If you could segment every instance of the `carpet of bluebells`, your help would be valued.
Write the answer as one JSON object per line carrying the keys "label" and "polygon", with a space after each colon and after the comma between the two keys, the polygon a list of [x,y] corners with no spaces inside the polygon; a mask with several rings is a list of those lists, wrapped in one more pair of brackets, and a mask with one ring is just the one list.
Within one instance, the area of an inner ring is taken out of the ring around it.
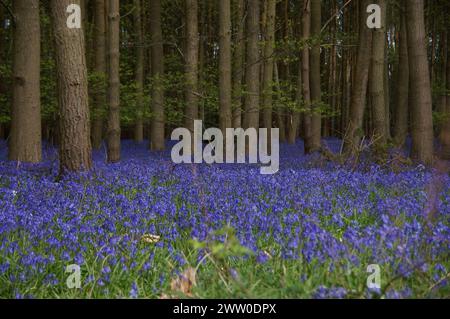
{"label": "carpet of bluebells", "polygon": [[[170,159],[170,150],[163,154],[150,154],[145,145],[136,145],[130,141],[123,141],[122,163],[106,165],[104,151],[95,152],[95,169],[91,172],[58,179],[57,150],[46,145],[44,164],[28,165],[8,162],[6,143],[0,143],[0,298],[151,298],[172,297],[233,298],[429,298],[450,296],[450,177],[418,165],[395,171],[373,164],[352,169],[311,156],[302,156],[302,144],[281,147],[280,171],[274,175],[260,175],[258,165],[174,165]],[[81,288],[75,289],[68,288],[66,266],[77,263],[81,268]],[[368,265],[379,265],[381,288],[368,288]],[[182,287],[185,269],[194,269],[195,275],[187,287]],[[328,145],[335,150],[339,148],[339,140],[329,140]]]}

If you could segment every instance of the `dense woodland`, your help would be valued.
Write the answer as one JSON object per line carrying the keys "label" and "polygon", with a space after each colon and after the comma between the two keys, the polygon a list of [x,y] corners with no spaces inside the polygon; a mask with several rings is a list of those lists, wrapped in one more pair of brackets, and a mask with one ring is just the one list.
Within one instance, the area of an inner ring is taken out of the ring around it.
{"label": "dense woodland", "polygon": [[[9,141],[9,160],[37,163],[42,160],[42,139],[59,146],[62,171],[92,167],[91,151],[106,146],[109,162],[119,162],[121,139],[133,139],[139,143],[148,138],[151,151],[162,151],[172,129],[180,126],[193,129],[193,120],[202,119],[206,127],[279,127],[281,142],[295,143],[298,137],[304,138],[306,154],[321,150],[321,138],[333,136],[343,140],[342,154],[355,154],[365,142],[382,153],[389,146],[403,146],[410,136],[412,141],[411,158],[431,164],[434,152],[450,158],[450,105],[449,20],[450,2],[443,0],[359,0],[326,0],[322,1],[258,0],[169,0],[95,0],[74,1],[2,0],[0,8],[0,137]],[[65,11],[72,3],[81,5],[82,28],[69,29],[66,25],[71,10]],[[367,7],[377,3],[382,9],[381,28],[369,29]],[[432,149],[434,137],[441,139],[436,149]]]}

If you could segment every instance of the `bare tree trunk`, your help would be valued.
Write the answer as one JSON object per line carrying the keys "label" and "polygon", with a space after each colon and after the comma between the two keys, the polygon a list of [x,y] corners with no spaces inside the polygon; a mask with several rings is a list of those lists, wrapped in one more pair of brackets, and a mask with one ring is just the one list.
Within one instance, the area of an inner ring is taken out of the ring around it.
{"label": "bare tree trunk", "polygon": [[372,31],[366,26],[366,9],[371,0],[364,0],[360,4],[360,11],[359,15],[360,19],[359,28],[359,44],[353,89],[350,106],[350,119],[348,127],[345,132],[344,137],[344,151],[347,153],[353,153],[360,143],[363,133],[364,135],[363,127],[364,113],[366,105],[366,101],[368,78],[372,45]]}
{"label": "bare tree trunk", "polygon": [[396,83],[395,104],[395,132],[394,141],[399,146],[404,146],[408,132],[408,126],[409,112],[408,107],[409,85],[409,72],[408,51],[407,36],[405,7],[403,6],[401,18],[401,24],[399,38],[399,58],[397,79]]}
{"label": "bare tree trunk", "polygon": [[245,52],[244,29],[245,24],[244,7],[244,0],[237,0],[236,24],[237,26],[234,55],[233,86],[233,127],[238,128],[242,127],[242,83],[244,71],[243,66],[244,56]]}
{"label": "bare tree trunk", "polygon": [[321,7],[322,1],[311,1],[311,34],[317,42],[310,51],[310,71],[312,111],[311,124],[311,139],[310,152],[315,152],[321,148],[321,119],[320,108],[322,100],[321,97],[321,52],[319,38],[320,40],[321,28]]}
{"label": "bare tree trunk", "polygon": [[[95,17],[94,21],[95,25],[95,65],[94,70],[102,81],[106,82],[106,25],[105,0],[95,0]],[[107,103],[106,98],[106,93],[103,86],[94,93],[94,113],[92,127],[92,145],[94,149],[99,149],[101,145],[103,136],[103,111],[105,108]]]}
{"label": "bare tree trunk", "polygon": [[[263,88],[262,97],[263,115],[264,127],[269,129],[272,128],[272,113],[273,91],[274,56],[275,38],[275,30],[276,8],[276,0],[267,0],[266,25],[265,35],[264,58]],[[268,138],[270,141],[270,137],[268,134]]]}
{"label": "bare tree trunk", "polygon": [[120,161],[121,144],[120,109],[120,67],[119,63],[120,57],[120,13],[119,0],[109,0],[109,26],[108,30],[109,60],[109,94],[108,98],[109,102],[108,121],[108,132],[107,136],[108,156],[108,162],[113,163]]}
{"label": "bare tree trunk", "polygon": [[248,0],[247,32],[247,50],[246,73],[246,86],[245,107],[244,128],[259,128],[259,110],[260,78],[259,74],[260,70],[259,65],[259,48],[258,46],[259,34],[260,12],[259,1],[257,0]]}
{"label": "bare tree trunk", "polygon": [[13,88],[11,118],[11,129],[9,145],[9,160],[35,163],[40,162],[42,158],[41,141],[40,88],[40,31],[39,0],[15,0],[13,3],[13,10],[16,20],[14,28],[13,69]]}
{"label": "bare tree trunk", "polygon": [[164,101],[164,85],[163,81],[164,75],[164,50],[161,23],[161,0],[150,0],[150,6],[149,10],[150,18],[151,48],[151,67],[153,83],[152,90],[152,107],[151,132],[150,136],[151,140],[150,147],[152,151],[161,151],[165,149],[165,124]]}
{"label": "bare tree trunk", "polygon": [[232,124],[232,99],[231,76],[231,13],[230,0],[221,0],[219,3],[219,25],[220,23],[219,38],[220,53],[219,60],[219,100],[220,104],[219,109],[220,129],[225,132],[226,128],[231,128]]}
{"label": "bare tree trunk", "polygon": [[187,35],[186,44],[186,109],[185,113],[186,119],[186,128],[193,132],[194,130],[194,121],[199,118],[198,111],[198,69],[199,47],[198,18],[198,0],[185,0],[186,16],[186,31]]}
{"label": "bare tree trunk", "polygon": [[[442,154],[441,154],[443,158],[449,160],[450,158],[450,95],[447,94],[446,101],[445,116],[445,120],[444,124],[442,128],[441,138],[442,148]],[[447,58],[446,65],[446,88],[448,93],[450,91],[450,51],[448,48],[450,45],[450,33],[447,29],[447,49],[446,60]]]}
{"label": "bare tree trunk", "polygon": [[83,29],[69,29],[66,25],[66,9],[71,4],[79,4],[80,0],[51,0],[51,7],[55,42],[59,100],[60,126],[60,143],[59,147],[60,167],[60,174],[73,171],[88,170],[92,167],[91,151],[88,90],[87,70],[85,50],[85,42]]}
{"label": "bare tree trunk", "polygon": [[134,141],[137,143],[141,143],[143,140],[143,101],[144,71],[144,49],[143,32],[142,15],[141,4],[141,0],[134,0],[134,18],[136,53],[135,80],[136,84],[137,102],[137,106],[135,123],[134,132]]}
{"label": "bare tree trunk", "polygon": [[[311,103],[310,80],[310,51],[309,47],[305,47],[302,52],[302,85],[303,101],[305,106],[308,111],[304,114],[303,118],[304,136],[304,150],[305,154],[309,154],[312,149],[312,126]],[[302,37],[304,41],[310,38],[311,34],[311,1],[306,1],[303,11],[302,30]]]}
{"label": "bare tree trunk", "polygon": [[376,0],[381,9],[381,18],[382,28],[373,30],[373,37],[371,67],[370,95],[373,108],[373,115],[374,133],[376,137],[376,144],[377,148],[385,146],[387,142],[386,122],[386,118],[385,83],[385,61],[386,29],[386,0]]}
{"label": "bare tree trunk", "polygon": [[424,0],[407,0],[407,25],[408,43],[409,63],[411,87],[411,101],[412,123],[411,127],[412,135],[412,157],[424,163],[428,164],[432,163],[433,157],[433,136],[432,105],[430,76],[427,55],[426,40],[424,17]]}

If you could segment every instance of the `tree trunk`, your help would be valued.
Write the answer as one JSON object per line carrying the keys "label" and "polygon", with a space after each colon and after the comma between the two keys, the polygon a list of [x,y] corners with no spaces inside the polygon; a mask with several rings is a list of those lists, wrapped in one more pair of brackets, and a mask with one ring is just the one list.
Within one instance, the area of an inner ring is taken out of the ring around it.
{"label": "tree trunk", "polygon": [[[274,56],[275,38],[275,30],[276,8],[276,0],[267,0],[266,25],[265,35],[264,58],[263,88],[262,96],[263,100],[262,104],[263,108],[263,115],[264,127],[269,129],[272,128],[272,113],[273,91]],[[269,131],[268,140],[270,140],[270,129]]]}
{"label": "tree trunk", "polygon": [[106,25],[105,0],[95,0],[95,16],[94,20],[95,24],[95,65],[94,70],[101,80],[102,84],[101,88],[98,88],[94,95],[94,111],[92,127],[92,145],[94,149],[99,149],[101,146],[103,135],[103,110],[105,109],[107,102],[105,89],[103,83],[106,83]]}
{"label": "tree trunk", "polygon": [[321,7],[322,1],[311,1],[311,34],[317,43],[312,47],[310,55],[310,79],[312,108],[311,127],[311,139],[310,152],[315,152],[321,148],[321,114],[320,110],[322,101],[321,96],[321,51],[320,47],[321,25]]}
{"label": "tree trunk", "polygon": [[237,0],[236,25],[236,34],[234,54],[233,87],[233,127],[238,128],[242,127],[242,84],[244,69],[243,70],[244,53],[245,49],[244,34],[245,19],[244,12],[244,0]]}
{"label": "tree trunk", "polygon": [[377,3],[381,9],[381,22],[382,26],[378,29],[374,29],[372,39],[373,39],[372,50],[371,68],[370,93],[373,113],[374,134],[377,148],[385,146],[387,142],[386,122],[386,118],[385,83],[385,61],[386,29],[386,0],[378,0]]}
{"label": "tree trunk", "polygon": [[186,14],[186,31],[187,35],[186,44],[186,109],[185,113],[186,119],[186,128],[193,132],[194,130],[194,121],[199,118],[198,111],[198,69],[199,47],[198,18],[198,0],[185,0]]}
{"label": "tree trunk", "polygon": [[17,0],[13,2],[13,10],[16,20],[14,31],[13,72],[13,85],[11,119],[11,128],[9,148],[9,160],[36,163],[42,160],[41,137],[40,92],[40,33],[39,0]]}
{"label": "tree trunk", "polygon": [[259,2],[258,0],[248,0],[247,33],[247,50],[246,73],[246,86],[245,107],[244,128],[259,128],[259,104],[260,84],[259,49],[258,45],[259,35],[260,11]]}
{"label": "tree trunk", "polygon": [[447,47],[446,60],[447,58],[446,65],[446,89],[447,91],[445,115],[445,121],[443,126],[441,135],[442,151],[442,157],[445,159],[450,160],[450,94],[449,96],[450,88],[450,50],[448,49],[450,45],[450,32],[447,31]]}
{"label": "tree trunk", "polygon": [[134,0],[134,12],[133,14],[135,31],[136,59],[135,71],[136,93],[136,104],[137,106],[135,123],[134,130],[134,141],[137,143],[141,143],[143,140],[143,98],[144,76],[144,51],[143,30],[142,19],[141,0]]}
{"label": "tree trunk", "polygon": [[366,26],[366,9],[372,0],[365,0],[360,4],[359,43],[353,89],[350,106],[349,123],[344,135],[344,150],[347,154],[355,152],[359,146],[362,137],[364,133],[363,128],[364,113],[366,105],[366,101],[368,78],[370,63],[370,59],[372,47],[372,31]]}
{"label": "tree trunk", "polygon": [[424,163],[428,164],[432,163],[433,155],[433,136],[432,105],[430,76],[427,55],[426,40],[424,17],[424,0],[407,0],[407,29],[408,43],[409,63],[411,87],[411,101],[412,123],[411,127],[412,135],[412,157]]}
{"label": "tree trunk", "polygon": [[405,7],[403,6],[401,18],[401,24],[399,38],[399,54],[398,71],[396,84],[395,103],[395,131],[394,142],[399,146],[404,146],[408,132],[408,124],[409,114],[408,107],[409,85],[409,73],[408,50],[407,38],[406,19],[406,14],[404,11]]}
{"label": "tree trunk", "polygon": [[58,86],[59,105],[60,135],[59,154],[60,160],[60,174],[70,172],[90,169],[92,165],[91,152],[88,89],[87,71],[85,49],[85,42],[83,28],[79,29],[76,28],[72,29],[67,28],[66,23],[67,18],[66,9],[71,4],[79,4],[81,1],[69,0],[51,0],[51,6],[55,43]]}
{"label": "tree trunk", "polygon": [[219,45],[220,49],[219,64],[219,110],[220,128],[224,133],[227,128],[231,128],[232,124],[232,101],[231,78],[231,15],[230,0],[221,0],[219,3]]}
{"label": "tree trunk", "polygon": [[[302,64],[302,85],[303,101],[305,106],[307,110],[303,117],[304,137],[304,150],[305,154],[309,154],[312,149],[312,122],[311,107],[310,76],[310,50],[308,45],[303,49],[301,58]],[[302,36],[304,42],[309,39],[311,35],[311,1],[306,1],[303,11],[302,30]]]}
{"label": "tree trunk", "polygon": [[164,101],[164,85],[163,81],[164,73],[164,50],[161,23],[161,0],[150,0],[150,6],[149,10],[150,20],[151,46],[151,67],[153,83],[152,90],[152,100],[151,104],[152,115],[151,122],[150,147],[152,151],[163,151],[165,148],[165,124]]}
{"label": "tree trunk", "polygon": [[109,92],[108,101],[109,105],[108,116],[108,130],[107,134],[108,158],[108,162],[115,163],[120,161],[121,144],[120,109],[120,67],[119,63],[120,55],[120,23],[119,0],[109,0],[109,21],[108,25],[109,65]]}

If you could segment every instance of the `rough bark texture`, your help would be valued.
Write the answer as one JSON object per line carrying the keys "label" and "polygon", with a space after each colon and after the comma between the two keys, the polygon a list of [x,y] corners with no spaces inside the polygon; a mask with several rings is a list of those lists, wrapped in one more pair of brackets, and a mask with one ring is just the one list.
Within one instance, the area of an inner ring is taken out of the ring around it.
{"label": "rough bark texture", "polygon": [[36,163],[42,160],[41,139],[40,94],[40,35],[39,4],[39,0],[17,0],[13,2],[13,10],[16,20],[14,31],[13,68],[13,89],[11,119],[11,128],[9,144],[9,160]]}
{"label": "rough bark texture", "polygon": [[220,23],[219,38],[220,53],[219,60],[219,118],[221,131],[225,132],[226,128],[231,128],[232,124],[232,101],[231,78],[231,15],[230,0],[221,0],[219,3],[219,25]]}
{"label": "rough bark texture", "polygon": [[375,2],[381,7],[381,21],[382,27],[373,31],[372,57],[371,60],[371,71],[370,92],[373,114],[374,133],[377,148],[387,144],[386,118],[385,83],[385,60],[386,28],[386,0],[379,0]]}
{"label": "rough bark texture", "polygon": [[408,132],[408,124],[409,112],[408,107],[409,85],[409,73],[408,50],[407,38],[406,21],[406,14],[404,6],[401,19],[401,27],[399,37],[399,57],[397,79],[396,83],[395,104],[395,124],[394,128],[395,132],[394,140],[397,145],[402,146],[404,145]]}
{"label": "rough bark texture", "polygon": [[363,128],[364,110],[365,112],[369,68],[370,64],[370,58],[372,47],[372,31],[366,26],[366,9],[371,0],[364,0],[360,6],[360,20],[359,43],[353,89],[350,106],[350,117],[348,126],[345,130],[344,143],[344,151],[347,153],[353,153],[358,147],[364,133]]}
{"label": "rough bark texture", "polygon": [[311,98],[313,111],[311,121],[311,147],[309,151],[312,152],[316,151],[321,148],[321,116],[320,112],[321,96],[321,51],[320,47],[321,19],[321,7],[322,1],[311,1],[311,34],[318,43],[311,48],[310,63]]}
{"label": "rough bark texture", "polygon": [[137,143],[141,143],[143,140],[143,98],[144,76],[144,53],[143,28],[142,19],[141,0],[134,0],[134,9],[133,16],[135,32],[136,58],[135,72],[136,94],[136,116],[134,128],[134,141]]}
{"label": "rough bark texture", "polygon": [[109,68],[109,73],[108,102],[109,106],[108,115],[107,147],[108,151],[108,162],[113,163],[120,161],[121,144],[120,109],[120,72],[119,62],[120,56],[120,23],[119,0],[109,0],[108,36]]}
{"label": "rough bark texture", "polygon": [[164,89],[163,85],[164,69],[164,51],[161,24],[161,0],[150,0],[150,6],[149,10],[150,20],[151,48],[151,67],[153,83],[151,95],[152,94],[151,110],[152,114],[150,139],[151,139],[150,147],[152,151],[161,151],[165,149],[165,124],[164,101]]}
{"label": "rough bark texture", "polygon": [[[95,16],[94,20],[95,36],[95,62],[94,70],[102,80],[106,80],[106,25],[105,0],[95,0]],[[106,92],[103,85],[99,90],[95,92],[93,97],[94,103],[94,114],[92,124],[92,145],[94,149],[99,149],[101,146],[103,135],[103,111],[107,104],[106,97]]]}
{"label": "rough bark texture", "polygon": [[[269,129],[272,128],[272,113],[273,91],[274,56],[275,40],[275,28],[276,6],[276,0],[267,0],[266,24],[264,50],[264,64],[262,101],[263,111],[263,117],[264,127]],[[270,133],[267,138],[270,140]]]}
{"label": "rough bark texture", "polygon": [[185,113],[186,119],[186,128],[193,132],[194,130],[194,120],[199,119],[198,108],[198,103],[199,99],[198,94],[198,71],[199,49],[198,15],[198,0],[185,0],[186,12],[186,32],[187,34],[186,51],[186,109]]}
{"label": "rough bark texture", "polygon": [[248,0],[247,33],[247,50],[246,73],[246,86],[245,107],[244,128],[259,128],[259,123],[260,82],[259,51],[258,43],[259,37],[260,9],[260,6],[259,0]]}
{"label": "rough bark texture", "polygon": [[77,29],[71,29],[66,27],[66,8],[71,4],[79,4],[81,1],[69,0],[51,0],[51,7],[55,43],[58,86],[58,93],[60,128],[60,143],[59,147],[60,167],[60,174],[70,172],[90,169],[92,165],[89,117],[88,90],[87,70],[85,52],[85,46],[83,28]]}
{"label": "rough bark texture", "polygon": [[432,105],[430,75],[427,56],[426,39],[424,17],[424,0],[407,0],[406,4],[407,8],[407,25],[408,47],[411,88],[411,105],[412,121],[411,125],[412,137],[412,157],[424,163],[428,164],[432,163],[433,155],[433,133],[432,110]]}
{"label": "rough bark texture", "polygon": [[242,89],[242,83],[244,71],[243,66],[245,50],[244,33],[245,20],[244,11],[244,0],[237,0],[236,9],[236,33],[234,53],[233,86],[233,127],[238,128],[242,127],[242,97],[241,93]]}

